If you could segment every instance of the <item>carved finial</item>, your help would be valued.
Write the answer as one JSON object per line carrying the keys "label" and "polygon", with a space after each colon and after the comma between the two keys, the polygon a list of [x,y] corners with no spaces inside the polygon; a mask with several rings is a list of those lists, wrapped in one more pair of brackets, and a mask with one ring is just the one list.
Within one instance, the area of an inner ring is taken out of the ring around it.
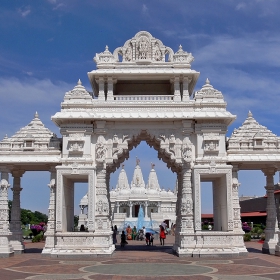
{"label": "carved finial", "polygon": [[182,50],[182,45],[180,43],[179,48],[179,50]]}
{"label": "carved finial", "polygon": [[108,51],[108,45],[105,46],[105,51]]}
{"label": "carved finial", "polygon": [[123,164],[122,164],[122,168],[123,170],[125,165]]}
{"label": "carved finial", "polygon": [[79,79],[77,83],[77,85],[82,85],[82,83],[80,79]]}
{"label": "carved finial", "polygon": [[38,112],[36,110],[34,117],[35,118],[39,118]]}
{"label": "carved finial", "polygon": [[4,139],[8,139],[8,135],[6,134],[4,138]]}
{"label": "carved finial", "polygon": [[140,161],[137,156],[136,158],[136,165],[139,165]]}
{"label": "carved finial", "polygon": [[210,84],[210,80],[207,78],[205,83],[208,84]]}
{"label": "carved finial", "polygon": [[154,169],[155,165],[155,164],[151,162],[151,169]]}
{"label": "carved finial", "polygon": [[249,109],[248,115],[248,119],[250,116],[250,118],[254,116],[253,115]]}

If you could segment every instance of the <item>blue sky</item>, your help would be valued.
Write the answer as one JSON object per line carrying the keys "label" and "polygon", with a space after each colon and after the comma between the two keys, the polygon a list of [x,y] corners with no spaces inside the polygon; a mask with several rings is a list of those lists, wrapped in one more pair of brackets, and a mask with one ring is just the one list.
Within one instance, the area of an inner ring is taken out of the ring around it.
{"label": "blue sky", "polygon": [[[59,130],[50,119],[60,108],[65,92],[71,90],[80,78],[87,89],[91,90],[86,73],[96,68],[92,59],[96,53],[103,52],[106,44],[112,52],[141,30],[146,30],[176,52],[180,43],[185,50],[192,53],[195,59],[191,68],[201,73],[195,90],[200,89],[208,76],[214,87],[222,92],[228,104],[228,110],[238,118],[229,129],[228,136],[235,127],[239,127],[245,119],[249,109],[259,123],[266,126],[276,134],[280,135],[279,119],[280,35],[280,2],[276,0],[211,0],[175,0],[171,1],[163,0],[117,0],[100,1],[62,0],[18,1],[0,0],[0,102],[1,106],[0,123],[0,140],[7,134],[11,136],[22,127],[29,123],[37,110],[44,125],[59,135]],[[25,173],[22,182],[22,208],[47,212],[49,192],[47,186],[50,176],[46,173]],[[156,153],[145,144],[130,152],[130,160],[125,163],[130,181],[135,163],[136,155],[140,158],[145,180],[147,179],[151,161],[155,163],[159,176],[160,184],[166,188],[174,188],[176,175],[166,168],[165,164],[157,160]],[[240,172],[240,195],[264,195],[265,178],[260,171]],[[203,186],[203,211],[209,213],[211,206],[209,199],[210,186]],[[86,190],[86,186],[77,186],[77,202]],[[117,175],[113,173],[111,185],[115,185]],[[277,174],[275,181],[279,182]]]}

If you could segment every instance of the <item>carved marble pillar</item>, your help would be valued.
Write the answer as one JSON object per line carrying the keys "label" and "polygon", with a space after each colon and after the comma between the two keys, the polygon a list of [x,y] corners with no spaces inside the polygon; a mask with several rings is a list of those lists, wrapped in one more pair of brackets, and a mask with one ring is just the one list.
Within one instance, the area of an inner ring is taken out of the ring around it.
{"label": "carved marble pillar", "polygon": [[109,204],[109,214],[111,218],[112,221],[112,210],[110,200],[111,202],[110,197],[110,174],[108,170],[106,173],[106,181],[107,193]]}
{"label": "carved marble pillar", "polygon": [[183,254],[187,255],[192,253],[187,250],[195,247],[196,243],[194,237],[194,209],[193,205],[192,182],[192,171],[189,164],[184,164],[181,171],[178,174],[178,181],[177,208],[177,212],[175,236],[175,243],[173,249],[178,255]]}
{"label": "carved marble pillar", "polygon": [[279,231],[278,227],[278,223],[276,214],[276,210],[274,192],[274,179],[273,177],[276,171],[274,168],[267,168],[262,170],[264,173],[266,177],[266,186],[265,186],[267,198],[267,206],[266,210],[267,212],[267,216],[265,234],[265,240],[262,248],[262,252],[264,253],[271,254],[275,254],[275,248],[277,251],[276,247],[278,240],[278,236],[275,231]]}
{"label": "carved marble pillar", "polygon": [[148,203],[146,200],[144,205],[145,207],[145,218],[148,218]]}
{"label": "carved marble pillar", "polygon": [[99,164],[96,169],[96,181],[97,179],[96,188],[96,195],[95,216],[96,220],[95,233],[107,231],[105,232],[109,234],[111,231],[111,223],[110,219],[108,194],[107,190],[106,177],[106,170],[103,165],[104,164]]}
{"label": "carved marble pillar", "polygon": [[108,77],[107,79],[108,87],[107,97],[107,101],[111,101],[114,100],[113,95],[113,81],[112,77]]}
{"label": "carved marble pillar", "polygon": [[183,86],[183,90],[182,90],[183,92],[182,97],[182,101],[189,101],[189,94],[188,89],[189,79],[188,77],[184,77],[183,80],[182,84]]}
{"label": "carved marble pillar", "polygon": [[42,253],[45,254],[50,253],[55,246],[55,230],[56,218],[55,220],[56,214],[56,171],[55,167],[54,167],[50,169],[50,182],[48,186],[50,190],[50,195],[48,213],[48,217],[47,230],[45,234],[46,239],[45,246]]}
{"label": "carved marble pillar", "polygon": [[[181,173],[182,181],[182,188],[181,203],[180,207],[179,214],[178,216],[181,218],[181,222],[178,227],[181,227],[180,231],[182,232],[186,232],[193,233],[194,231],[194,222],[193,207],[192,190],[191,175],[192,171],[188,165],[187,165],[185,166],[184,166]],[[176,223],[176,227],[177,229],[177,225]]]}
{"label": "carved marble pillar", "polygon": [[[97,169],[93,168],[92,169],[89,173],[88,178],[88,196],[87,217],[87,225],[88,231],[92,233],[95,231],[96,221],[96,200],[99,199],[99,194],[102,201],[103,198],[106,190],[106,188],[104,191],[103,184],[96,185],[95,180],[96,174],[96,170]],[[84,215],[84,219],[86,219],[86,215]],[[105,194],[105,198],[107,197]],[[104,201],[106,202],[106,198]],[[104,179],[100,180],[101,181]],[[107,200],[108,202],[108,197]]]}
{"label": "carved marble pillar", "polygon": [[117,213],[119,213],[120,209],[120,205],[119,202],[116,202]]}
{"label": "carved marble pillar", "polygon": [[11,216],[10,229],[12,233],[10,244],[11,244],[13,248],[15,253],[23,253],[24,249],[24,246],[22,242],[22,237],[21,220],[20,199],[20,193],[22,189],[21,186],[21,178],[24,173],[25,172],[20,170],[16,170],[12,172],[13,180],[13,188],[11,189],[13,192],[13,199],[12,203]]}
{"label": "carved marble pillar", "polygon": [[104,79],[103,77],[99,77],[98,81],[99,87],[99,89],[98,100],[103,101],[105,101],[105,97],[104,84]]}
{"label": "carved marble pillar", "polygon": [[9,257],[13,255],[14,253],[13,248],[10,244],[9,242],[12,234],[10,231],[9,226],[9,217],[8,196],[8,190],[10,186],[8,182],[9,178],[9,174],[6,170],[2,170],[1,174],[0,191],[0,257]]}
{"label": "carved marble pillar", "polygon": [[132,202],[129,202],[129,210],[130,210],[129,214],[129,218],[132,218],[132,206],[133,206]]}
{"label": "carved marble pillar", "polygon": [[240,212],[240,205],[238,191],[240,184],[238,181],[238,165],[233,165],[232,174],[232,195],[233,213],[233,230],[236,231],[241,231],[242,229],[241,217]]}
{"label": "carved marble pillar", "polygon": [[180,86],[180,82],[179,77],[175,77],[174,80],[174,101],[181,101]]}

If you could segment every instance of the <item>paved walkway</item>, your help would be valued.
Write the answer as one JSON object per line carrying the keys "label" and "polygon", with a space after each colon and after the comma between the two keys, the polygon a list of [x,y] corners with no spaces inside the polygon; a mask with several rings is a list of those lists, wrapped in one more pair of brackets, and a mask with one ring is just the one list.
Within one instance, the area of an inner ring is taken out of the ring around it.
{"label": "paved walkway", "polygon": [[101,279],[127,280],[158,279],[162,280],[171,279],[214,280],[218,279],[229,280],[252,280],[280,279],[280,257],[262,254],[261,251],[262,244],[253,241],[246,244],[249,254],[247,257],[241,257],[232,259],[222,258],[197,259],[191,258],[178,258],[172,254],[172,245],[174,241],[174,237],[168,235],[165,246],[161,246],[158,240],[154,240],[154,246],[146,246],[144,241],[129,241],[129,243],[123,250],[118,246],[112,257],[101,257],[89,260],[85,259],[52,259],[44,257],[40,254],[44,244],[42,243],[26,243],[26,253],[6,259],[0,259],[0,280],[28,279],[45,280],[50,279],[54,280],[59,279],[74,279],[78,280]]}

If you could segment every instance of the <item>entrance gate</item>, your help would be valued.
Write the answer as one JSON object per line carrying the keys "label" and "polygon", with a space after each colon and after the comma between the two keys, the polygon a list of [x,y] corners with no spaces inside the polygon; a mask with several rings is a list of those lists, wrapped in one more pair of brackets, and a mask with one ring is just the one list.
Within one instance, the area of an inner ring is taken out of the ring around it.
{"label": "entrance gate", "polygon": [[[11,138],[3,140],[0,144],[0,163],[2,174],[1,187],[3,191],[8,189],[8,173],[12,172],[14,176],[22,176],[18,172],[27,168],[34,170],[40,166],[42,170],[51,170],[49,218],[45,247],[42,253],[51,257],[68,256],[91,256],[112,254],[115,249],[112,240],[109,188],[110,175],[129,155],[129,151],[144,140],[158,152],[158,157],[163,160],[170,169],[177,174],[178,186],[176,231],[173,249],[177,255],[198,257],[218,255],[236,256],[247,254],[243,239],[243,232],[241,227],[237,177],[238,161],[228,159],[226,147],[226,134],[228,125],[232,123],[236,117],[226,110],[226,103],[221,92],[213,88],[208,79],[202,89],[192,93],[200,73],[190,68],[194,57],[180,46],[177,53],[147,32],[141,31],[112,53],[106,47],[104,52],[97,54],[94,59],[98,69],[87,73],[95,94],[91,95],[83,86],[80,80],[73,90],[66,93],[59,112],[51,118],[60,128],[62,136],[62,147],[60,152],[59,144],[52,149],[49,141],[45,146],[44,155],[35,156],[37,147],[32,137],[22,140],[24,144],[17,151]],[[74,208],[73,190],[75,182],[88,182],[88,232],[73,232]],[[201,196],[200,181],[213,181],[214,227],[212,231],[201,231]],[[10,231],[1,231],[2,253],[10,256],[14,250],[22,251],[21,247],[13,246],[15,240],[21,244],[20,237],[16,235],[14,228],[10,226]],[[7,205],[3,202],[4,213],[0,216],[2,228],[9,228],[6,213]],[[22,155],[21,164],[15,161],[11,167],[11,157],[18,152]],[[13,207],[19,211],[19,196],[14,188],[14,198]],[[15,215],[11,222],[19,222],[18,216]],[[35,157],[30,164],[30,155]],[[2,190],[2,198],[7,199]],[[49,136],[49,140],[54,141],[53,137]]]}

